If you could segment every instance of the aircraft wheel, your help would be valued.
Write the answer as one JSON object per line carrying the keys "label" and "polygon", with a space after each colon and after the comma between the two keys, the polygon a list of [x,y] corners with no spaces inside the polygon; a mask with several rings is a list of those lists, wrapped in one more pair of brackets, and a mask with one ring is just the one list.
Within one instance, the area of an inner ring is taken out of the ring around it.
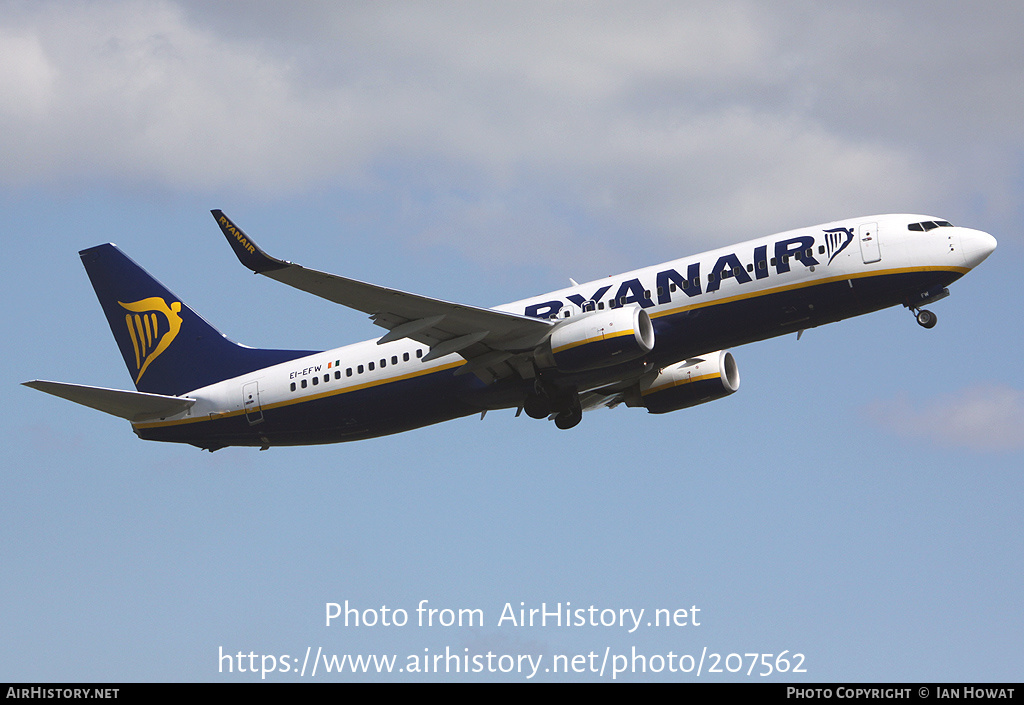
{"label": "aircraft wheel", "polygon": [[927,329],[933,328],[937,323],[937,317],[933,312],[926,310],[920,310],[917,315],[917,322],[923,327]]}
{"label": "aircraft wheel", "polygon": [[556,415],[554,420],[556,427],[562,430],[566,430],[574,427],[579,424],[582,419],[582,412],[577,410],[562,411]]}
{"label": "aircraft wheel", "polygon": [[543,419],[548,417],[552,412],[552,406],[550,400],[545,396],[538,394],[526,396],[523,407],[525,413],[530,417],[536,419]]}

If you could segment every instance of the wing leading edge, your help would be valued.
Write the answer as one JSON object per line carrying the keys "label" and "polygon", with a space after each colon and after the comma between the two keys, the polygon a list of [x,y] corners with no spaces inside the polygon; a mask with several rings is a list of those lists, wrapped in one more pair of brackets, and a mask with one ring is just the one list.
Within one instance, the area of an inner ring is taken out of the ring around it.
{"label": "wing leading edge", "polygon": [[518,373],[525,378],[533,377],[532,351],[549,335],[554,324],[548,321],[515,314],[448,302],[310,269],[297,264],[271,257],[260,248],[220,210],[211,210],[213,215],[240,262],[254,272],[336,303],[367,313],[375,324],[389,331],[376,342],[382,344],[407,337],[429,346],[425,361],[455,353],[468,361],[457,373],[472,372],[486,382]]}

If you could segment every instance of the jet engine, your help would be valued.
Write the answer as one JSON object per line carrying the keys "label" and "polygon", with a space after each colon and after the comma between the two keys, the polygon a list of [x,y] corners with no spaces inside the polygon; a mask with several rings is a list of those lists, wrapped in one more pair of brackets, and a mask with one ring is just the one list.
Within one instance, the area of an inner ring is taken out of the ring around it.
{"label": "jet engine", "polygon": [[696,358],[692,358],[663,369],[655,375],[643,378],[624,394],[625,405],[633,407],[644,407],[651,413],[665,413],[715,400],[730,395],[738,390],[740,381],[737,365],[732,354],[727,351],[719,351]]}
{"label": "jet engine", "polygon": [[555,368],[560,371],[572,373],[604,368],[641,357],[653,349],[655,340],[654,328],[648,315],[638,304],[611,309],[594,311],[566,319],[556,324],[549,337],[535,352],[535,360],[540,368]]}

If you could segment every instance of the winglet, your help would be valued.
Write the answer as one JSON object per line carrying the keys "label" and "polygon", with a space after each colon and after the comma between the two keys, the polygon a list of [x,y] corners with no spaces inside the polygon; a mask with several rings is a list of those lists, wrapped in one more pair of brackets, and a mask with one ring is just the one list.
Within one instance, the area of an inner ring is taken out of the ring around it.
{"label": "winglet", "polygon": [[244,266],[256,273],[262,273],[288,267],[290,263],[271,257],[263,251],[218,208],[211,211],[221,229],[237,257]]}

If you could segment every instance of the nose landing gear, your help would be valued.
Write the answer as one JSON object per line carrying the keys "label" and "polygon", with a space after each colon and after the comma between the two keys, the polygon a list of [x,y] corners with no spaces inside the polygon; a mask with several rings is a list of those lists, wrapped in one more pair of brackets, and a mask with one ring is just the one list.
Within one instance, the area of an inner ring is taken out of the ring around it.
{"label": "nose landing gear", "polygon": [[948,288],[943,288],[939,289],[933,289],[908,298],[904,302],[904,306],[908,308],[915,314],[918,324],[927,329],[933,328],[937,323],[937,316],[929,310],[922,309],[921,306],[927,305],[933,303],[949,296],[949,292]]}

